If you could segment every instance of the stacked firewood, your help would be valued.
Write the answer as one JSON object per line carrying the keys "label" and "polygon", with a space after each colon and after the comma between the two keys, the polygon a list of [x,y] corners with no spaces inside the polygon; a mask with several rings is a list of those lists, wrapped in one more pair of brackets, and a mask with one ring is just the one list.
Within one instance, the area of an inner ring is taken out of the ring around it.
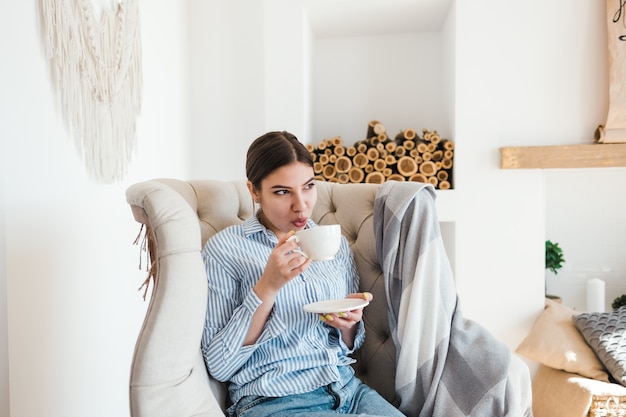
{"label": "stacked firewood", "polygon": [[422,138],[412,129],[401,130],[394,138],[388,137],[385,127],[379,121],[369,121],[366,139],[358,141],[353,146],[345,146],[340,136],[322,140],[317,146],[309,144],[307,147],[313,159],[316,178],[324,181],[346,183],[382,183],[388,180],[411,181],[429,183],[442,190],[452,188],[452,174],[454,151],[454,142],[440,137],[437,131],[422,130]]}

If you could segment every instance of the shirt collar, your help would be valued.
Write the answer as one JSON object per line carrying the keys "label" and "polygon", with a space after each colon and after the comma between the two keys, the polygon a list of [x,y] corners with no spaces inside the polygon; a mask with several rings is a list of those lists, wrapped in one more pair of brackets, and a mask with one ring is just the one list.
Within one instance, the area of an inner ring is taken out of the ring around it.
{"label": "shirt collar", "polygon": [[256,214],[251,216],[244,221],[243,226],[244,233],[246,237],[250,236],[257,233],[261,233],[265,232],[267,235],[268,229],[260,223]]}

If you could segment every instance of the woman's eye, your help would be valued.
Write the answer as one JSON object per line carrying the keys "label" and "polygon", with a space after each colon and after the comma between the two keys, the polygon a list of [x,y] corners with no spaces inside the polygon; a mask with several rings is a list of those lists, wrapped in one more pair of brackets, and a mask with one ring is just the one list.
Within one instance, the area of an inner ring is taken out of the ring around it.
{"label": "woman's eye", "polygon": [[305,189],[309,190],[315,187],[315,183],[313,182],[306,184]]}
{"label": "woman's eye", "polygon": [[288,190],[282,189],[284,190],[279,190],[275,191],[275,194],[278,195],[284,195],[288,193]]}

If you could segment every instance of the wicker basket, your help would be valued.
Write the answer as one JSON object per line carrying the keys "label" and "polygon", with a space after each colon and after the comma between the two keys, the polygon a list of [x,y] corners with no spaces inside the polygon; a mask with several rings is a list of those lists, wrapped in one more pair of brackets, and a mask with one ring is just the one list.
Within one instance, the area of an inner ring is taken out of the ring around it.
{"label": "wicker basket", "polygon": [[593,396],[590,409],[589,410],[588,417],[626,417],[626,396]]}

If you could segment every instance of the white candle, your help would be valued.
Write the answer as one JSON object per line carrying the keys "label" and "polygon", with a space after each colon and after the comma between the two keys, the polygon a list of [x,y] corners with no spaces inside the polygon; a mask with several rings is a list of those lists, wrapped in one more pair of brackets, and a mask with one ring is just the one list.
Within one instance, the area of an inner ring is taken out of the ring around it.
{"label": "white candle", "polygon": [[604,281],[596,278],[587,281],[587,312],[605,312],[605,285]]}

